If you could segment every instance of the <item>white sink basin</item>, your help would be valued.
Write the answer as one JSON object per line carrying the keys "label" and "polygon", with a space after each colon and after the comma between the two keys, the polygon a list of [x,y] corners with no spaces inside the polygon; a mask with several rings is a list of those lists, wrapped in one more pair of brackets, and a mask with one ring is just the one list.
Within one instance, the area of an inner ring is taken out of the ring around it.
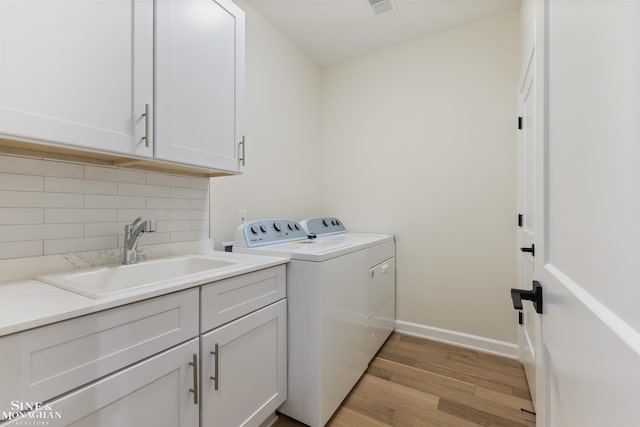
{"label": "white sink basin", "polygon": [[204,257],[188,256],[190,257],[173,258],[153,260],[130,265],[123,265],[87,270],[41,276],[36,279],[51,285],[59,287],[93,298],[102,298],[126,290],[191,278],[197,276],[214,276],[218,273],[222,273],[240,265],[236,263],[217,260]]}

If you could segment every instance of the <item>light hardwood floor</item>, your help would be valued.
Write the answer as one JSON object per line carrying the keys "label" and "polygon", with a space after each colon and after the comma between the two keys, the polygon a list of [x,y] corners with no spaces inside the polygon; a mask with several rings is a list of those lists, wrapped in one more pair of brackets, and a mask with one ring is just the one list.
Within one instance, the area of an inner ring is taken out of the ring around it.
{"label": "light hardwood floor", "polygon": [[[535,426],[535,416],[527,411],[534,411],[521,363],[516,361],[445,344],[394,333],[371,362],[368,369],[327,425],[331,427],[410,426]],[[294,427],[303,425],[281,414],[274,427]]]}

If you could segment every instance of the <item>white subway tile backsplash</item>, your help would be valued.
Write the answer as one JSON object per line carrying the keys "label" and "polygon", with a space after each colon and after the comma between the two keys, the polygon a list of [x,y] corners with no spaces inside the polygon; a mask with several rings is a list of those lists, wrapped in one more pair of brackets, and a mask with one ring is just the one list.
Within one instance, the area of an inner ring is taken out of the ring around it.
{"label": "white subway tile backsplash", "polygon": [[[0,259],[11,259],[27,257],[39,256],[43,255],[43,243],[41,239],[36,241],[17,242],[5,243],[0,243]],[[0,281],[3,279],[0,275]]]}
{"label": "white subway tile backsplash", "polygon": [[190,209],[190,204],[189,200],[168,198],[159,198],[147,197],[146,202],[147,208],[156,209]]}
{"label": "white subway tile backsplash", "polygon": [[208,220],[192,220],[191,223],[191,229],[194,230],[208,230],[209,224]]}
{"label": "white subway tile backsplash", "polygon": [[205,200],[208,196],[208,190],[194,189],[179,188],[171,187],[171,197],[176,198],[192,199]]}
{"label": "white subway tile backsplash", "polygon": [[48,176],[74,178],[84,178],[84,166],[66,162],[52,161],[28,158],[1,155],[0,158],[0,171],[6,173],[12,173],[42,176]]}
{"label": "white subway tile backsplash", "polygon": [[84,166],[85,179],[102,181],[123,182],[130,183],[145,184],[146,179],[145,176],[145,172],[139,171],[128,170],[120,168],[114,168],[91,166]]}
{"label": "white subway tile backsplash", "polygon": [[192,230],[191,221],[157,221],[158,231],[166,232],[173,231],[185,231]]}
{"label": "white subway tile backsplash", "polygon": [[113,249],[117,248],[117,236],[106,236],[104,237],[91,237],[67,239],[45,240],[44,243],[44,255],[49,255],[63,253],[87,251],[105,249]]}
{"label": "white subway tile backsplash", "polygon": [[209,220],[209,214],[208,210],[202,209],[190,209],[188,210],[173,210],[169,211],[171,215],[170,219],[175,220]]}
{"label": "white subway tile backsplash", "polygon": [[117,209],[44,209],[44,223],[81,223],[104,222],[110,222],[117,221]]}
{"label": "white subway tile backsplash", "polygon": [[87,237],[106,236],[110,236],[124,234],[124,228],[127,223],[123,222],[110,222],[108,223],[90,223],[84,224],[84,236]]}
{"label": "white subway tile backsplash", "polygon": [[10,174],[0,173],[0,190],[29,191],[44,191],[43,178],[44,177],[28,175]]}
{"label": "white subway tile backsplash", "polygon": [[86,180],[51,177],[46,177],[44,183],[46,192],[72,193],[87,194],[93,194],[114,195],[118,194],[118,183]]}
{"label": "white subway tile backsplash", "polygon": [[148,184],[165,186],[174,187],[179,187],[190,188],[192,184],[192,178],[180,176],[163,174],[151,173],[147,173],[146,178],[146,183]]}
{"label": "white subway tile backsplash", "polygon": [[209,188],[209,178],[192,178],[191,187],[206,190],[210,189]]}
{"label": "white subway tile backsplash", "polygon": [[37,192],[4,191],[0,191],[0,208],[11,207],[21,207],[25,208],[29,207],[56,208],[82,208],[84,204],[84,198],[82,194],[49,193]]}
{"label": "white subway tile backsplash", "polygon": [[43,223],[44,213],[44,209],[40,208],[4,208],[0,210],[0,224],[39,224]]}
{"label": "white subway tile backsplash", "polygon": [[191,199],[193,200],[189,200],[189,209],[194,210],[207,210],[208,212],[209,206],[209,201],[208,199],[204,200],[195,200]]}
{"label": "white subway tile backsplash", "polygon": [[122,195],[143,196],[166,197],[170,197],[170,187],[151,185],[132,184],[124,183],[118,183],[118,194]]}
{"label": "white subway tile backsplash", "polygon": [[172,219],[172,211],[168,209],[118,209],[118,221],[124,221],[130,224],[137,216],[141,216],[146,219],[153,219],[157,221],[163,220],[167,220]]}
{"label": "white subway tile backsplash", "polygon": [[208,230],[192,230],[190,231],[181,231],[171,232],[171,241],[174,242],[191,241],[209,239],[209,234]]}
{"label": "white subway tile backsplash", "polygon": [[0,259],[7,259],[123,247],[124,240],[124,226],[132,222],[137,216],[158,221],[158,232],[144,234],[139,246],[209,239],[209,179],[73,163],[0,155]]}
{"label": "white subway tile backsplash", "polygon": [[95,195],[85,195],[84,198],[85,208],[145,208],[145,197],[125,196],[117,196]]}
{"label": "white subway tile backsplash", "polygon": [[4,225],[0,226],[0,242],[31,241],[42,239],[54,239],[72,237],[79,237],[83,236],[83,224],[35,224],[33,225]]}

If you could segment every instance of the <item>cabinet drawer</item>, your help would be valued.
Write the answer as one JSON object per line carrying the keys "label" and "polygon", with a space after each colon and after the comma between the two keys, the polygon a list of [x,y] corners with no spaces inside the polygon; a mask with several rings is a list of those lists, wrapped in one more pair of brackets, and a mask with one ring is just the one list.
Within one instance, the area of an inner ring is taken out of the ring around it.
{"label": "cabinet drawer", "polygon": [[286,296],[286,269],[285,265],[281,265],[206,285],[201,288],[201,332],[205,332],[281,299]]}
{"label": "cabinet drawer", "polygon": [[0,409],[10,408],[10,401],[42,402],[87,383],[196,336],[198,332],[198,289],[193,289],[108,310],[38,328],[0,338],[0,353],[2,357],[0,368]]}

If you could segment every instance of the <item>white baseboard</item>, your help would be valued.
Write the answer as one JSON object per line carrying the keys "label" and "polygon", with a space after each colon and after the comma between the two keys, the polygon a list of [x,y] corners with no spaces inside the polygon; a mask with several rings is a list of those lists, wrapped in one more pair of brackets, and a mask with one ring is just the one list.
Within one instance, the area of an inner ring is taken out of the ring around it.
{"label": "white baseboard", "polygon": [[516,344],[506,342],[469,334],[403,321],[396,319],[396,332],[417,337],[454,345],[496,355],[512,359],[518,359],[518,348]]}

